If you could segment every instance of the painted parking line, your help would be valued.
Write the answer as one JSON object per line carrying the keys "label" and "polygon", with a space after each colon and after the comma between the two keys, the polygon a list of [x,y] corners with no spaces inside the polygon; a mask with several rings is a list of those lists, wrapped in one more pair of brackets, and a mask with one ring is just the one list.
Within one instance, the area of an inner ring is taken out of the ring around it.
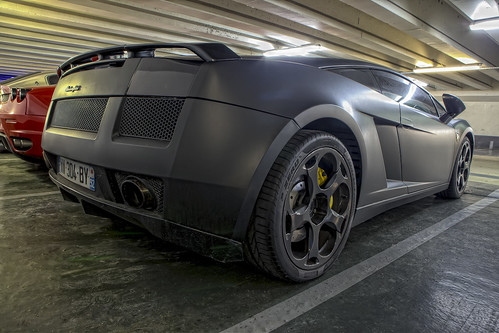
{"label": "painted parking line", "polygon": [[28,194],[15,195],[5,196],[0,196],[0,200],[10,200],[27,198],[36,197],[53,195],[57,194],[61,194],[60,193],[59,191],[50,191],[48,192],[44,192]]}
{"label": "painted parking line", "polygon": [[0,159],[0,162],[7,161],[23,161],[19,158],[7,158],[3,159]]}
{"label": "painted parking line", "polygon": [[490,175],[477,173],[470,173],[471,176],[474,176],[486,178],[499,179],[499,176]]}
{"label": "painted parking line", "polygon": [[361,281],[430,240],[477,212],[499,200],[499,190],[495,190],[487,197],[463,209],[385,250],[354,266],[290,298],[267,309],[223,331],[222,333],[235,332],[270,332],[280,327],[301,315],[311,310]]}

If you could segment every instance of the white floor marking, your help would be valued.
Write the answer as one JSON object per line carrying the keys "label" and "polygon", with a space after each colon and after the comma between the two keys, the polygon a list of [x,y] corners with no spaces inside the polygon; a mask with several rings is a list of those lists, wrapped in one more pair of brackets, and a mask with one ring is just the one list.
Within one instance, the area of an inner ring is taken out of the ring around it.
{"label": "white floor marking", "polygon": [[61,193],[58,191],[49,191],[51,192],[46,192],[27,194],[16,195],[6,196],[0,196],[0,200],[8,200],[19,199],[35,197],[52,195],[59,194]]}
{"label": "white floor marking", "polygon": [[7,158],[3,159],[0,159],[0,162],[7,161],[23,161],[19,158]]}
{"label": "white floor marking", "polygon": [[223,331],[222,333],[235,332],[270,332],[276,329],[325,302],[381,269],[455,225],[482,209],[499,200],[499,190],[495,190],[487,197],[467,207],[381,252],[360,263],[355,265],[308,289],[255,315]]}

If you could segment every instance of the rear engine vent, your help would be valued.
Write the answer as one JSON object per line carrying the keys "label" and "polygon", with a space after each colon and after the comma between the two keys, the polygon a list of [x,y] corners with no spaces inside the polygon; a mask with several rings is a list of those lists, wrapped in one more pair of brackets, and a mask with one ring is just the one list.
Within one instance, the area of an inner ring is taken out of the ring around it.
{"label": "rear engine vent", "polygon": [[171,141],[179,115],[182,109],[185,100],[180,98],[154,98],[128,97],[125,101],[122,113],[119,129],[119,135],[121,136],[160,140]]}
{"label": "rear engine vent", "polygon": [[98,131],[103,114],[107,104],[108,98],[80,98],[76,99],[70,99],[57,101],[52,115],[50,126],[54,127],[77,130],[96,133]]}

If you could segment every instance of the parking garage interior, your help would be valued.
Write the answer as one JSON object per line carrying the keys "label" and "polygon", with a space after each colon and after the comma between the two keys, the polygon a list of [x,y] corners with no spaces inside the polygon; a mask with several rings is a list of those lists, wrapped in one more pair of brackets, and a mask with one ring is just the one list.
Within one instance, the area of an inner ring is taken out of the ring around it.
{"label": "parking garage interior", "polygon": [[[85,215],[80,206],[63,200],[60,191],[49,178],[45,163],[26,161],[7,151],[0,153],[0,332],[95,331],[106,332],[499,332],[499,232],[497,227],[499,207],[499,29],[470,28],[479,23],[496,21],[499,13],[496,0],[458,0],[387,1],[383,0],[325,1],[234,0],[192,1],[67,0],[63,1],[3,0],[0,6],[0,80],[39,71],[56,71],[58,65],[77,54],[104,47],[141,43],[222,42],[239,54],[259,56],[271,51],[284,51],[305,46],[317,46],[314,55],[367,61],[390,68],[411,77],[438,99],[446,92],[458,96],[468,108],[459,116],[471,124],[476,138],[469,182],[461,198],[454,201],[430,196],[380,214],[353,228],[342,254],[327,272],[318,279],[300,284],[281,281],[263,274],[245,262],[221,263],[159,239],[138,227],[118,219]],[[449,67],[459,67],[451,71],[437,71]],[[417,69],[438,69],[420,73]]]}

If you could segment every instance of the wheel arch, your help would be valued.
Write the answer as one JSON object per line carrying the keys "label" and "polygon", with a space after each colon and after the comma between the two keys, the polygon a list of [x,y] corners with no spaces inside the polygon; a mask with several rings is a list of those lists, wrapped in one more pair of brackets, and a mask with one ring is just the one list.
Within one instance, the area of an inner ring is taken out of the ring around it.
{"label": "wheel arch", "polygon": [[475,139],[473,130],[469,123],[465,120],[461,119],[453,119],[449,124],[455,129],[457,134],[458,134],[458,141],[456,147],[456,151],[455,155],[456,157],[459,152],[459,148],[465,138],[468,138],[470,141],[472,153],[472,157],[474,152],[475,146]]}
{"label": "wheel arch", "polygon": [[471,146],[471,151],[473,157],[475,146],[475,138],[473,132],[471,128],[468,128],[467,133],[466,131],[465,137],[466,137],[470,140]]}
{"label": "wheel arch", "polygon": [[358,140],[353,131],[343,122],[335,118],[322,118],[314,121],[303,128],[309,130],[316,130],[326,132],[338,138],[347,149],[352,159],[355,168],[355,172],[357,189],[357,199],[358,199],[362,182],[362,156]]}
{"label": "wheel arch", "polygon": [[311,108],[301,113],[283,128],[270,147],[260,163],[252,179],[235,225],[232,238],[238,241],[244,241],[247,229],[251,220],[254,207],[261,188],[273,164],[284,147],[293,136],[302,129],[317,130],[329,133],[337,137],[345,146],[348,150],[354,162],[356,176],[359,179],[357,189],[357,201],[359,197],[362,174],[362,157],[365,151],[365,144],[361,133],[361,129],[355,118],[356,111],[348,111],[336,105],[320,105]]}

